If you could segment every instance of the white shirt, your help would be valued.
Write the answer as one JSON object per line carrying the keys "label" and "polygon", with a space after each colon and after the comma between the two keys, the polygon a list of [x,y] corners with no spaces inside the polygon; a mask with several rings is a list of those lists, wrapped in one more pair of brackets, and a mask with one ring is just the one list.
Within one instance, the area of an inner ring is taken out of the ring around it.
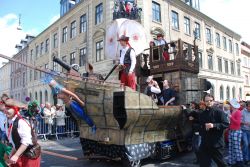
{"label": "white shirt", "polygon": [[154,86],[151,86],[150,89],[151,92],[157,94],[161,93],[161,89]]}
{"label": "white shirt", "polygon": [[167,42],[163,39],[159,40],[157,40],[155,41],[155,45],[158,46],[165,45],[166,43]]}
{"label": "white shirt", "polygon": [[1,111],[0,112],[0,127],[1,131],[5,131],[5,129],[4,125],[7,119],[5,114]]}
{"label": "white shirt", "polygon": [[[32,141],[31,128],[29,124],[28,119],[27,121],[20,118],[18,122],[18,126],[17,130],[19,135],[21,139],[20,143],[25,145],[26,146],[33,145]],[[9,137],[10,144],[11,142],[15,148],[15,145],[12,138],[12,129],[11,127],[10,133],[9,135],[8,126],[6,126],[6,133],[7,137]],[[13,123],[17,117],[17,114],[15,117],[10,120],[8,120],[8,124],[10,125],[13,124]]]}
{"label": "white shirt", "polygon": [[[130,54],[131,64],[131,68],[130,66],[129,72],[133,72],[136,64],[136,55],[134,50],[132,49],[131,48]],[[127,45],[126,47],[121,49],[120,62],[121,65],[124,65],[124,58],[126,53],[129,48]]]}

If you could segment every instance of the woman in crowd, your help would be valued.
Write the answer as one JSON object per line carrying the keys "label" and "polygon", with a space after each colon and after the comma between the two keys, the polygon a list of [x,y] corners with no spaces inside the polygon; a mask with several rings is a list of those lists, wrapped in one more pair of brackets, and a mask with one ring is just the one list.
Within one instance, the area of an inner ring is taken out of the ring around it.
{"label": "woman in crowd", "polygon": [[233,165],[238,167],[242,167],[244,166],[243,162],[243,158],[241,146],[242,131],[241,130],[241,121],[242,113],[241,115],[240,105],[235,98],[230,101],[231,111],[230,121],[229,130],[229,139],[228,137],[229,143],[229,157],[228,159],[229,165]]}

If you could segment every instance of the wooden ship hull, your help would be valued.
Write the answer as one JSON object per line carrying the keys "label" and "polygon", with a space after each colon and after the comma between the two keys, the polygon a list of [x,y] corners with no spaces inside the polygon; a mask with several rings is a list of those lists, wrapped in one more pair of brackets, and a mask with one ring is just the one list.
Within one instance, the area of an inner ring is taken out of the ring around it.
{"label": "wooden ship hull", "polygon": [[95,133],[91,132],[91,127],[88,126],[85,121],[77,117],[76,116],[80,132],[80,138],[83,151],[85,155],[100,155],[112,158],[117,158],[126,159],[133,162],[149,157],[155,156],[159,157],[160,152],[159,145],[163,142],[168,143],[166,148],[169,152],[163,155],[166,157],[171,155],[171,150],[177,149],[176,141],[181,141],[190,129],[185,127],[183,120],[186,120],[181,110],[180,106],[157,106],[153,100],[149,96],[133,90],[126,86],[124,91],[120,86],[120,84],[112,83],[104,83],[100,81],[90,80],[86,79],[81,81],[69,80],[65,81],[60,78],[55,78],[68,89],[72,91],[85,101],[85,105],[84,109],[87,114],[94,122],[97,128]]}

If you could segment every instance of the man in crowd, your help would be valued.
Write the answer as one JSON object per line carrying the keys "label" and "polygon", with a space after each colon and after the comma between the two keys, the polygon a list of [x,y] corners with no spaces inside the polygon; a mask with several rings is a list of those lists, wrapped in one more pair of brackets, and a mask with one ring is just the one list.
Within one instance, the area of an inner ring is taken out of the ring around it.
{"label": "man in crowd", "polygon": [[124,84],[122,85],[130,87],[134,90],[136,90],[135,72],[134,71],[136,63],[136,54],[134,50],[129,44],[129,37],[123,35],[119,38],[118,42],[119,41],[122,48],[120,51],[120,58],[119,69],[121,69],[120,73],[119,77],[120,75],[121,84]]}
{"label": "man in crowd", "polygon": [[223,154],[222,154],[224,143],[223,139],[223,135],[224,129],[226,129],[229,125],[229,120],[228,120],[226,115],[223,111],[218,108],[214,106],[214,98],[211,94],[207,94],[204,99],[206,105],[206,109],[200,115],[200,128],[201,126],[200,133],[201,137],[200,154],[199,156],[200,160],[200,167],[211,167],[212,161],[212,160],[220,167],[226,167],[227,165],[223,158]]}
{"label": "man in crowd", "polygon": [[243,158],[244,160],[246,165],[250,165],[250,102],[247,103],[247,108],[244,108],[242,112],[242,117],[241,128],[243,133],[242,142],[243,146],[242,144]]}
{"label": "man in crowd", "polygon": [[163,83],[163,87],[162,94],[165,107],[166,106],[170,105],[174,105],[175,104],[176,96],[175,92],[171,87],[170,89],[168,80],[164,80]]}

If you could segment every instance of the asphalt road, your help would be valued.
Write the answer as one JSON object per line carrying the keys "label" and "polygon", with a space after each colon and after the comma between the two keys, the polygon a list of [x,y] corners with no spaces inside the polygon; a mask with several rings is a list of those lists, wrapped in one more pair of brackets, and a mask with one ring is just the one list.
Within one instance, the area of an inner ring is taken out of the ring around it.
{"label": "asphalt road", "polygon": [[[84,159],[82,152],[80,143],[79,138],[73,138],[75,139],[67,138],[66,139],[55,141],[57,140],[50,140],[44,141],[40,140],[39,143],[41,144],[43,151],[42,156],[41,167],[101,167],[121,167],[121,161],[108,161],[104,159],[98,159],[92,160]],[[163,161],[156,161],[151,159],[147,159],[143,161],[142,162],[142,167],[161,167],[165,166],[170,167],[196,167],[199,165],[195,165],[191,162],[193,162],[194,157],[193,153],[188,152],[190,153],[183,153],[179,155],[176,157]]]}

